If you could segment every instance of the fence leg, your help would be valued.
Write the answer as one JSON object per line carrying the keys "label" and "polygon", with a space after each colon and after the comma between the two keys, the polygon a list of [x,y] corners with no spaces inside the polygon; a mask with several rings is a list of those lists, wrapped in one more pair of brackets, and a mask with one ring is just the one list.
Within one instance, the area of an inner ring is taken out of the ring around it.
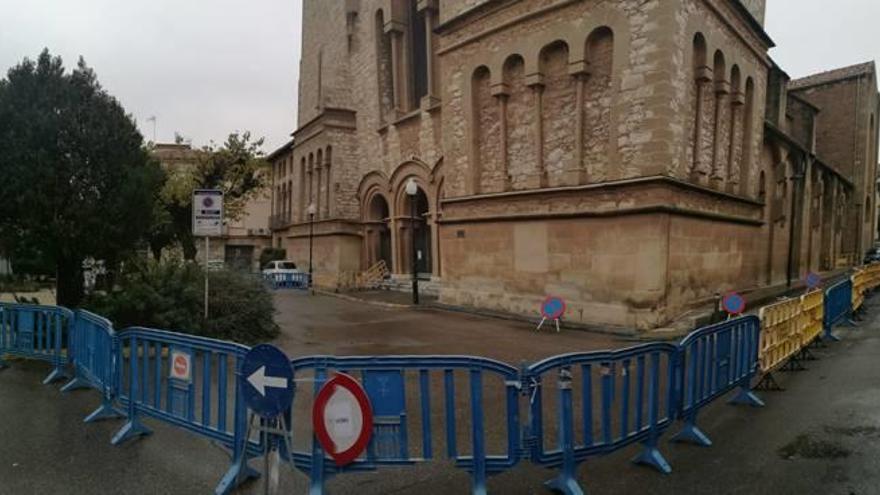
{"label": "fence leg", "polygon": [[700,446],[708,447],[712,445],[711,440],[696,426],[696,411],[685,417],[684,427],[680,432],[673,436],[671,440],[675,442],[688,443],[694,444]]}
{"label": "fence leg", "polygon": [[657,444],[657,440],[652,433],[652,437],[644,443],[644,450],[638,455],[632,459],[632,462],[652,467],[664,474],[669,474],[673,471],[671,467],[659,450]]}
{"label": "fence leg", "polygon": [[833,334],[831,329],[829,327],[825,332],[822,337],[822,340],[828,342],[838,342],[842,339],[841,338]]}
{"label": "fence leg", "polygon": [[89,423],[109,419],[123,418],[126,415],[121,411],[113,406],[112,402],[109,398],[104,397],[100,406],[84,419],[84,423]]}
{"label": "fence leg", "polygon": [[252,418],[247,418],[247,427],[242,427],[243,435],[239,429],[242,425],[237,425],[236,428],[239,432],[234,440],[232,458],[232,464],[215,489],[215,495],[226,495],[246,481],[250,479],[255,479],[260,477],[260,473],[248,465],[248,461],[247,442],[250,436]]}
{"label": "fence leg", "polygon": [[3,359],[1,354],[0,357],[0,370],[1,370],[8,367],[8,365]]}
{"label": "fence leg", "polygon": [[143,425],[135,413],[130,416],[129,420],[116,434],[111,441],[111,445],[118,445],[132,438],[142,436],[146,436],[152,434],[152,430]]}
{"label": "fence leg", "polygon": [[749,385],[742,385],[737,393],[729,402],[730,404],[739,405],[745,405],[755,407],[762,407],[765,405],[763,401],[754,394]]}
{"label": "fence leg", "polygon": [[47,385],[64,379],[68,376],[62,364],[56,364],[52,371],[50,373],[43,381],[43,385]]}
{"label": "fence leg", "polygon": [[74,390],[85,389],[90,388],[88,382],[77,376],[76,376],[63,386],[60,390],[63,394]]}

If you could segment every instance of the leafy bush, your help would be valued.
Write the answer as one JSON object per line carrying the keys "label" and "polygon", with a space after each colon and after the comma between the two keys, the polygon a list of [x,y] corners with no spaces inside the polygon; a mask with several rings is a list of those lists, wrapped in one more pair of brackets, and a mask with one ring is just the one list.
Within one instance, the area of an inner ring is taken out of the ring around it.
{"label": "leafy bush", "polygon": [[260,254],[260,258],[259,261],[261,270],[265,265],[271,261],[280,260],[284,260],[286,257],[286,250],[282,248],[275,248],[269,247],[263,249]]}
{"label": "leafy bush", "polygon": [[231,271],[209,272],[210,291],[208,320],[204,321],[204,272],[196,263],[173,261],[148,261],[136,265],[121,275],[117,289],[108,294],[91,296],[84,304],[85,308],[109,318],[118,329],[134,326],[157,328],[249,344],[270,340],[279,334],[279,330],[273,319],[274,307],[271,295],[258,278]]}

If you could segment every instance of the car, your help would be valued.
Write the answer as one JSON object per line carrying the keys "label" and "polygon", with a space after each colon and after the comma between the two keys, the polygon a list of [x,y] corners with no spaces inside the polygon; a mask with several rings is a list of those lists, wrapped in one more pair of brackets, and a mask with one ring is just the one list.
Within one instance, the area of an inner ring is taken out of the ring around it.
{"label": "car", "polygon": [[285,260],[275,260],[269,262],[263,267],[262,274],[265,277],[271,277],[277,274],[295,274],[301,272],[293,261]]}
{"label": "car", "polygon": [[862,264],[868,264],[878,262],[880,262],[880,247],[874,247],[867,251]]}

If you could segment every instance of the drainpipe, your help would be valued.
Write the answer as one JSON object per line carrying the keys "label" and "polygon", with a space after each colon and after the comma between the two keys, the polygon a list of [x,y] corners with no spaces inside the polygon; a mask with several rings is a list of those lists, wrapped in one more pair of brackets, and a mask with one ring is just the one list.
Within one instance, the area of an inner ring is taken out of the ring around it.
{"label": "drainpipe", "polygon": [[805,174],[806,162],[806,156],[800,160],[798,165],[792,178],[792,193],[789,229],[789,236],[787,260],[787,287],[791,289],[795,270],[794,263],[795,235],[797,229],[801,228],[798,214],[798,204],[802,198],[803,185],[803,181]]}

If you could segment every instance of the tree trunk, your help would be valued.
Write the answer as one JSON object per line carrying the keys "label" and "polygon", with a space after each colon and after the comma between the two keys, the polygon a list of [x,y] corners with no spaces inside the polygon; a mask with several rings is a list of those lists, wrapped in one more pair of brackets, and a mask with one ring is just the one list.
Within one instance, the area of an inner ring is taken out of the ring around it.
{"label": "tree trunk", "polygon": [[56,297],[58,305],[70,308],[77,308],[83,299],[84,291],[84,285],[82,265],[82,260],[60,260],[57,265],[57,292]]}
{"label": "tree trunk", "polygon": [[195,243],[195,238],[191,235],[185,235],[180,237],[181,243],[185,260],[195,260],[197,255],[197,249]]}

